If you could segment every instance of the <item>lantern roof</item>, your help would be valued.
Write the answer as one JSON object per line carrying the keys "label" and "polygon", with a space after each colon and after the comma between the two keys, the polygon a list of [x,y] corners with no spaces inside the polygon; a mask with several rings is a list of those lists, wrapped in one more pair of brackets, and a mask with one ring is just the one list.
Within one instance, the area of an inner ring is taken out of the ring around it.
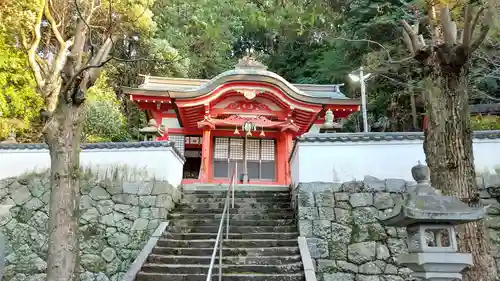
{"label": "lantern roof", "polygon": [[390,214],[380,220],[382,223],[388,226],[395,226],[400,227],[419,224],[448,224],[455,225],[469,222],[479,220],[485,215],[485,207],[471,207],[467,204],[461,201],[457,197],[442,195],[440,191],[435,189],[430,185],[429,173],[428,166],[419,164],[412,168],[412,175],[417,183],[415,187],[410,191],[407,198],[399,202]]}

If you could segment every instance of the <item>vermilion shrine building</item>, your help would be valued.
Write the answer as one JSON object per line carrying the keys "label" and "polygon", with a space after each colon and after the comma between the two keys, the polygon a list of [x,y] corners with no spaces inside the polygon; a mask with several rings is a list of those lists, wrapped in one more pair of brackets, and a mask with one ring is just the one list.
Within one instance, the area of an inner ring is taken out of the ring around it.
{"label": "vermilion shrine building", "polygon": [[242,58],[234,69],[225,72],[210,80],[169,78],[145,76],[144,82],[137,88],[124,88],[125,93],[141,108],[145,111],[150,122],[150,127],[144,130],[156,133],[156,140],[171,140],[185,158],[183,183],[225,183],[232,170],[232,163],[238,162],[238,173],[243,183],[273,184],[286,185],[290,183],[290,172],[288,159],[292,150],[294,138],[307,132],[317,132],[321,130],[339,128],[346,117],[359,109],[360,101],[346,98],[338,89],[338,85],[291,84],[275,73],[266,70],[266,67],[249,57]]}

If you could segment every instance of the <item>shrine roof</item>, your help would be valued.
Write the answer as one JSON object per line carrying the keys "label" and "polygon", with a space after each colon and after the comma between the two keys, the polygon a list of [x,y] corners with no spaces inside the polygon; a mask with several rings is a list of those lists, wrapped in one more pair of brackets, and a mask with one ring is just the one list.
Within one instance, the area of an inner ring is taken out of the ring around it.
{"label": "shrine roof", "polygon": [[265,66],[257,62],[247,58],[246,61],[240,60],[239,64],[233,69],[226,71],[211,79],[191,79],[150,76],[144,75],[144,82],[136,89],[124,87],[125,93],[137,95],[160,96],[169,97],[179,99],[188,99],[202,96],[214,90],[218,87],[226,83],[237,82],[260,82],[277,86],[288,95],[298,100],[311,103],[320,104],[360,104],[359,99],[350,99],[340,92],[338,85],[312,84],[294,84],[290,83],[276,73],[267,70]]}

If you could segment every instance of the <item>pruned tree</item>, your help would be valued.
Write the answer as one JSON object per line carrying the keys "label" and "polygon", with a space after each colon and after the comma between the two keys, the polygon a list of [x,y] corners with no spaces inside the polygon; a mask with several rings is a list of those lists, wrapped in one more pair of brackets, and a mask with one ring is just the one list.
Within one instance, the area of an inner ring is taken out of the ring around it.
{"label": "pruned tree", "polygon": [[[83,107],[88,89],[94,85],[103,66],[113,58],[111,54],[114,43],[118,38],[123,39],[128,32],[147,29],[152,26],[151,13],[148,9],[149,1],[99,0],[33,0],[25,1],[7,0],[2,11],[2,19],[13,22],[10,31],[27,53],[29,64],[36,82],[38,92],[44,100],[44,109],[40,112],[44,122],[43,135],[49,148],[51,160],[51,188],[47,280],[56,281],[69,281],[75,279],[78,256],[78,222],[80,166],[79,156],[83,122]],[[27,13],[25,22],[16,20],[16,13]]]}
{"label": "pruned tree", "polygon": [[[471,0],[464,3],[456,3],[455,8],[462,11],[452,16],[452,8],[445,4],[427,0],[426,5],[426,17],[423,23],[410,25],[405,19],[401,21],[403,29],[403,40],[416,61],[418,61],[427,85],[424,94],[428,123],[425,133],[424,149],[433,185],[446,193],[456,195],[469,204],[477,204],[478,200],[472,141],[472,132],[468,107],[469,87],[467,78],[472,55],[482,43],[493,25],[494,1],[490,0],[486,3]],[[474,266],[464,274],[465,280],[483,281],[496,279],[496,268],[491,253],[489,238],[482,222],[466,224],[461,230],[459,236],[459,246],[462,251],[471,252],[474,257]],[[427,41],[418,29],[423,26],[427,27],[426,33],[431,36]]]}

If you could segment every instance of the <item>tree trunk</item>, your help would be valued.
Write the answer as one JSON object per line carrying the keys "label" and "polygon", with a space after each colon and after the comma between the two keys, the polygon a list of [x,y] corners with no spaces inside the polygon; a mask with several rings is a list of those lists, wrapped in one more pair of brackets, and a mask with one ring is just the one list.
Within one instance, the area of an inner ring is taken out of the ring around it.
{"label": "tree trunk", "polygon": [[[453,57],[444,59],[434,51],[430,58],[434,62],[431,72],[431,78],[427,87],[428,91],[425,98],[425,103],[428,119],[425,135],[424,148],[427,164],[430,170],[432,185],[446,194],[457,196],[471,205],[478,205],[477,186],[475,178],[474,159],[472,141],[472,134],[468,109],[467,77],[468,63],[459,63],[465,61],[456,52]],[[494,260],[491,254],[491,249],[488,234],[482,220],[474,223],[469,223],[458,228],[459,235],[459,248],[461,252],[469,252],[473,254],[474,260],[474,266],[464,272],[464,280],[471,281],[489,281],[496,280],[497,273]]]}
{"label": "tree trunk", "polygon": [[411,104],[412,120],[412,128],[414,131],[418,131],[418,119],[416,107],[415,95],[412,88],[410,88],[410,100]]}
{"label": "tree trunk", "polygon": [[52,115],[44,128],[44,138],[49,147],[51,162],[51,189],[49,227],[48,262],[47,275],[47,280],[56,281],[71,281],[75,280],[79,250],[78,245],[78,224],[80,165],[79,159],[82,121],[82,108],[78,106],[73,106],[65,101],[64,94],[60,94],[58,103]]}

